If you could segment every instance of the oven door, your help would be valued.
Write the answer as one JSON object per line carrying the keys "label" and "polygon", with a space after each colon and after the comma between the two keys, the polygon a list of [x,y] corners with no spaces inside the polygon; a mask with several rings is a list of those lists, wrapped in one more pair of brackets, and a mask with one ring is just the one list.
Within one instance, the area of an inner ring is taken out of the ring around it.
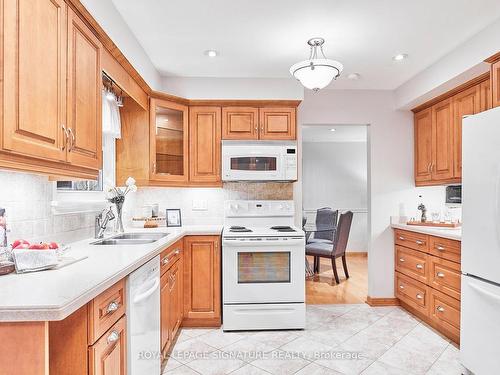
{"label": "oven door", "polygon": [[258,303],[272,303],[289,302],[300,303],[305,301],[305,261],[304,238],[289,238],[285,239],[240,239],[224,240],[223,245],[223,304]]}
{"label": "oven door", "polygon": [[245,147],[241,148],[229,147],[231,148],[223,148],[223,181],[260,181],[285,180],[283,160],[283,155],[279,152],[280,148],[276,147],[278,151],[264,150],[258,148],[254,149]]}

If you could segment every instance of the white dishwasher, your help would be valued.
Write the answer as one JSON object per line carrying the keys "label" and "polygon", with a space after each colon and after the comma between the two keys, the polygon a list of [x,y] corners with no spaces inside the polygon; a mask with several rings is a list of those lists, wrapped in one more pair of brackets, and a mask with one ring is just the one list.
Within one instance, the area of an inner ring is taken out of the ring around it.
{"label": "white dishwasher", "polygon": [[157,256],[129,275],[127,283],[127,366],[129,375],[160,375],[161,364],[160,347],[160,256]]}

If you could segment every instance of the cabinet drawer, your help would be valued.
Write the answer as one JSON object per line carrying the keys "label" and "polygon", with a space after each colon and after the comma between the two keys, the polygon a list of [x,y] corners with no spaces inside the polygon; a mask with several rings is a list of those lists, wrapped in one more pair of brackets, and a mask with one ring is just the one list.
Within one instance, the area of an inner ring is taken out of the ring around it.
{"label": "cabinet drawer", "polygon": [[432,256],[428,256],[428,265],[429,269],[428,280],[428,284],[432,287],[456,299],[460,300],[461,288],[461,280],[460,265],[456,263]]}
{"label": "cabinet drawer", "polygon": [[427,281],[427,267],[428,269],[427,261],[428,255],[424,253],[399,246],[396,245],[395,258],[395,266],[396,270],[421,282],[426,283]]}
{"label": "cabinet drawer", "polygon": [[89,307],[88,311],[89,317],[89,330],[88,334],[89,340],[89,344],[93,344],[96,341],[124,314],[126,309],[125,290],[125,280],[123,279],[89,302]]}
{"label": "cabinet drawer", "polygon": [[424,252],[428,252],[428,236],[423,234],[407,231],[395,230],[395,241],[396,245],[398,245],[410,248]]}
{"label": "cabinet drawer", "polygon": [[182,253],[183,249],[183,240],[181,239],[176,242],[161,253],[160,263],[161,261],[161,274],[163,275],[180,257]]}
{"label": "cabinet drawer", "polygon": [[126,375],[127,373],[126,367],[127,361],[126,316],[124,316],[113,325],[96,343],[89,348],[89,375]]}
{"label": "cabinet drawer", "polygon": [[423,314],[423,315],[428,316],[429,295],[429,287],[424,284],[413,279],[398,272],[395,272],[395,294],[401,301],[406,303]]}
{"label": "cabinet drawer", "polygon": [[430,304],[430,319],[441,328],[452,335],[458,340],[460,333],[460,301],[446,295],[436,290],[431,289]]}
{"label": "cabinet drawer", "polygon": [[431,236],[430,239],[430,254],[441,258],[460,263],[461,259],[461,242],[454,240]]}

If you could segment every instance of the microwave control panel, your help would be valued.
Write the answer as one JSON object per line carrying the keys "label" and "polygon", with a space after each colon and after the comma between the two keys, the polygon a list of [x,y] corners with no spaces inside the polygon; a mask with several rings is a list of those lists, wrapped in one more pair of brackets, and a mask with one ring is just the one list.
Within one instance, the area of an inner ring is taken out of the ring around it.
{"label": "microwave control panel", "polygon": [[285,179],[288,180],[297,180],[297,148],[295,147],[288,147],[287,146],[286,151],[284,158],[285,168]]}

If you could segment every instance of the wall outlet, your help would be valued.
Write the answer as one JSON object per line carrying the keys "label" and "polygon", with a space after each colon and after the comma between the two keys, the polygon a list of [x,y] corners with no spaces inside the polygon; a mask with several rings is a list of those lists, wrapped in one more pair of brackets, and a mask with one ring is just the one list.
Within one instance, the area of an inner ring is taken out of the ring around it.
{"label": "wall outlet", "polygon": [[193,200],[192,203],[192,210],[195,211],[207,211],[208,209],[208,201],[206,200]]}

